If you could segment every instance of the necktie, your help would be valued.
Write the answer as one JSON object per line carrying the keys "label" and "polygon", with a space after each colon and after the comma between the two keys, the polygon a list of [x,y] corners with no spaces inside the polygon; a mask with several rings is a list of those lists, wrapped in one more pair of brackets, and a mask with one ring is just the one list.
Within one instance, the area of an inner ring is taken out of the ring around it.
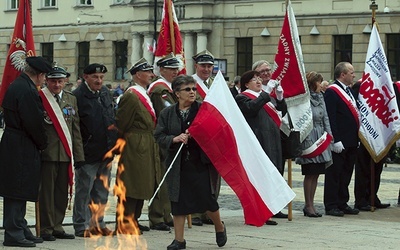
{"label": "necktie", "polygon": [[207,87],[208,89],[209,87],[207,80],[203,80],[205,81],[203,82]]}
{"label": "necktie", "polygon": [[346,91],[348,95],[349,95],[352,100],[354,99],[351,91],[349,87],[346,87]]}
{"label": "necktie", "polygon": [[60,103],[60,98],[58,94],[54,95],[55,98],[57,103]]}

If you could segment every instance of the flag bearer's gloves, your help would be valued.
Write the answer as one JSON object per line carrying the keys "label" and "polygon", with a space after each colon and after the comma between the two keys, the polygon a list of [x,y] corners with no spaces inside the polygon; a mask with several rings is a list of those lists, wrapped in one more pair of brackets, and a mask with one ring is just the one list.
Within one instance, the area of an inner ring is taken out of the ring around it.
{"label": "flag bearer's gloves", "polygon": [[279,84],[278,81],[274,80],[270,80],[268,83],[265,91],[269,94],[274,90],[272,89],[276,89],[274,88]]}
{"label": "flag bearer's gloves", "polygon": [[333,150],[334,152],[339,154],[340,153],[345,149],[341,141],[334,143],[332,148],[332,152]]}
{"label": "flag bearer's gloves", "polygon": [[281,85],[277,85],[279,86],[277,87],[275,92],[276,94],[277,100],[281,101],[283,98],[283,93],[284,91]]}

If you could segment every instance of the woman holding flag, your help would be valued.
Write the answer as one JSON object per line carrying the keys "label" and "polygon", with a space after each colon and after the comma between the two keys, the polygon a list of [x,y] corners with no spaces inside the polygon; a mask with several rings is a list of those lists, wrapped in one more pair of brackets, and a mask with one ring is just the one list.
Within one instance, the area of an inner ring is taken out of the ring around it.
{"label": "woman holding flag", "polygon": [[322,75],[316,72],[312,71],[306,74],[307,81],[310,92],[310,99],[313,118],[313,126],[312,130],[302,143],[302,156],[296,159],[296,163],[301,165],[302,173],[304,176],[303,187],[304,189],[305,205],[303,209],[304,216],[311,217],[321,217],[322,215],[315,210],[314,203],[314,197],[318,182],[318,178],[320,174],[324,174],[326,168],[332,165],[332,157],[330,149],[330,143],[332,139],[332,134],[323,96],[321,83],[323,79]]}
{"label": "woman holding flag", "polygon": [[203,213],[207,211],[207,214],[213,222],[215,228],[217,245],[221,247],[225,245],[227,241],[226,229],[224,223],[220,220],[219,206],[214,194],[218,175],[214,167],[200,147],[187,131],[195,117],[200,107],[200,102],[196,102],[196,82],[192,76],[180,75],[173,80],[172,87],[175,95],[177,96],[178,102],[162,110],[158,118],[157,126],[154,135],[159,145],[167,151],[166,166],[172,165],[171,169],[167,169],[167,184],[174,224],[175,238],[171,244],[166,248],[169,250],[186,249],[186,242],[184,238],[184,226],[186,215],[196,213]]}

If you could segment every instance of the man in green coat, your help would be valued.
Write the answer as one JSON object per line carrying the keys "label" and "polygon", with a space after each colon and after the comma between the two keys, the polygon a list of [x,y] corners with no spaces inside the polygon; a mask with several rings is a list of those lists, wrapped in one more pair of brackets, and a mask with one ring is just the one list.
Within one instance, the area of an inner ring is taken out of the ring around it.
{"label": "man in green coat", "polygon": [[126,201],[122,201],[122,197],[118,197],[118,203],[123,202],[124,214],[122,215],[117,213],[117,226],[116,231],[120,234],[131,234],[135,232],[126,231],[126,222],[132,220],[136,223],[141,231],[150,231],[149,227],[138,224],[138,220],[142,212],[144,201],[150,199],[154,193],[162,177],[160,171],[160,163],[158,146],[153,136],[153,132],[155,128],[156,115],[150,99],[146,92],[147,87],[151,82],[154,75],[152,71],[153,67],[149,65],[146,60],[143,58],[135,63],[129,71],[132,75],[134,85],[127,89],[120,100],[116,116],[116,121],[119,133],[119,137],[124,139],[126,143],[120,158],[118,169],[121,173],[119,178],[117,177],[116,185],[123,183],[126,188]]}

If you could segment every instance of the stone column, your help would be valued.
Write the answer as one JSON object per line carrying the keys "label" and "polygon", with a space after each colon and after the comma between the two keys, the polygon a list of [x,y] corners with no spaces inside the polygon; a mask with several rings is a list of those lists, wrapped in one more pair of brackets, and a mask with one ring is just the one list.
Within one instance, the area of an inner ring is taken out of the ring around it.
{"label": "stone column", "polygon": [[197,35],[197,51],[195,51],[195,54],[197,54],[197,53],[206,49],[207,49],[207,33],[205,32],[198,32]]}
{"label": "stone column", "polygon": [[136,62],[142,57],[141,54],[142,50],[141,43],[141,34],[137,32],[133,32],[132,35],[132,48],[131,59],[131,64],[127,67],[130,68],[130,66]]}
{"label": "stone column", "polygon": [[149,32],[145,32],[144,34],[143,32],[144,37],[143,48],[143,56],[152,66],[153,62],[153,57],[154,57],[153,53],[148,50],[147,47],[149,45],[153,46],[153,33]]}
{"label": "stone column", "polygon": [[184,47],[185,59],[186,65],[186,69],[187,75],[192,75],[194,72],[194,63],[192,57],[194,54],[194,33],[190,31],[186,32],[185,31]]}

